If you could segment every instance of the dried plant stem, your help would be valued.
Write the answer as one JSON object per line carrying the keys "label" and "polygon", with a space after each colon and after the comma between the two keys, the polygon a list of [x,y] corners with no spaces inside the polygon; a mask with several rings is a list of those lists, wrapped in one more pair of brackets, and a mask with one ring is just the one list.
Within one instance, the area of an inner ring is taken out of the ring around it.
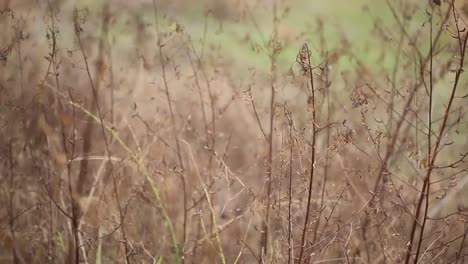
{"label": "dried plant stem", "polygon": [[[430,30],[429,35],[430,50],[429,75],[429,92],[428,115],[428,122],[427,145],[427,162],[428,162],[427,166],[429,167],[432,153],[431,152],[432,144],[431,146],[432,130],[432,123],[433,101],[433,58],[434,56],[432,40],[433,36],[433,14],[434,8],[431,3],[431,13],[429,19]],[[429,178],[428,180],[428,184],[425,192],[423,189],[422,193],[426,192],[425,193],[425,208],[424,219],[421,228],[418,245],[416,253],[415,264],[417,263],[418,256],[421,248],[427,216],[429,206],[430,186],[431,183]],[[423,78],[425,76],[420,76]],[[411,252],[411,249],[408,251]]]}
{"label": "dried plant stem", "polygon": [[[76,190],[74,190],[72,183],[71,160],[72,162],[75,156],[76,138],[74,133],[70,141],[67,137],[67,133],[63,122],[60,123],[61,133],[61,140],[62,147],[66,155],[67,159],[66,170],[68,180],[67,185],[70,201],[71,213],[68,213],[58,205],[55,199],[54,191],[50,185],[56,183],[50,179],[50,173],[48,173],[49,177],[49,181],[45,186],[47,190],[51,206],[54,205],[61,211],[66,218],[70,220],[70,225],[72,237],[69,241],[67,261],[71,263],[80,263],[80,250],[81,248],[84,263],[87,263],[87,257],[85,248],[80,246],[82,243],[82,238],[79,232],[79,220],[80,222],[79,209],[75,195]],[[55,19],[55,13],[49,1],[48,5],[51,21],[51,25],[48,31],[50,38],[50,50],[48,60],[49,62],[46,73],[41,83],[41,88],[45,85],[48,77],[52,72],[57,89],[60,89],[59,73],[58,71],[60,63],[57,57],[57,32],[58,32]],[[73,119],[72,126],[72,130],[75,134],[76,123],[75,108],[72,106]],[[46,107],[41,103],[41,113],[44,119],[46,115]],[[50,231],[53,232],[53,228],[52,225],[53,221],[52,217],[53,213],[51,208],[50,218],[51,224]],[[52,239],[51,244],[51,251],[55,248],[54,244]],[[74,100],[70,90],[69,92],[69,99]],[[53,251],[49,253],[51,258],[55,258]],[[61,103],[58,107],[62,108]]]}
{"label": "dried plant stem", "polygon": [[[184,165],[182,159],[180,147],[179,139],[176,126],[175,118],[170,91],[167,80],[166,73],[166,63],[164,57],[163,51],[162,36],[160,32],[159,25],[159,21],[158,8],[155,0],[153,0],[154,13],[156,33],[158,38],[157,43],[160,63],[162,68],[162,74],[166,97],[169,109],[173,132],[175,138],[177,154],[178,159],[180,168],[182,172],[180,176],[182,184],[183,190],[183,228],[182,235],[183,233],[182,244],[184,248],[187,240],[187,188],[185,180],[185,176]],[[184,263],[185,259],[184,254],[184,249],[182,249],[182,252],[180,252],[178,245],[175,245],[176,259]]]}
{"label": "dried plant stem", "polygon": [[[414,243],[414,237],[417,228],[423,202],[426,200],[426,206],[425,208],[420,232],[423,233],[427,216],[429,204],[428,196],[429,194],[430,179],[433,171],[436,158],[439,152],[439,148],[446,128],[452,104],[454,100],[461,74],[463,73],[463,69],[466,51],[466,47],[468,39],[468,32],[464,36],[460,35],[463,31],[458,28],[458,22],[453,3],[452,1],[452,9],[457,29],[457,35],[459,43],[460,55],[458,68],[455,74],[455,80],[453,84],[451,95],[444,114],[444,118],[431,155],[428,159],[428,166],[426,175],[424,179],[423,187],[419,199],[415,214],[415,219],[412,226],[408,249],[405,260],[405,264],[408,264],[410,260],[412,248]],[[418,248],[415,255],[414,263],[418,263],[418,256],[422,241],[420,238],[418,245]],[[422,238],[422,233],[420,237]]]}
{"label": "dried plant stem", "polygon": [[17,47],[17,51],[18,57],[17,56],[19,68],[20,85],[21,91],[24,91],[24,69],[21,42],[22,44],[23,38],[23,33],[22,28],[18,25],[16,25],[15,28],[15,35],[16,33],[15,39],[17,43],[17,45],[14,45]]}
{"label": "dried plant stem", "polygon": [[[181,263],[178,246],[177,239],[174,228],[173,224],[166,208],[162,201],[159,189],[156,185],[142,158],[131,150],[130,148],[124,141],[117,133],[112,126],[103,122],[105,128],[111,135],[127,153],[138,166],[144,176],[150,185],[156,200],[158,206],[161,210],[164,216],[165,224],[169,230],[173,244],[176,255],[176,263]],[[98,123],[101,122],[99,118],[81,105],[71,100],[67,102],[73,107],[75,107],[91,118],[93,120]],[[66,212],[61,211],[66,215]]]}
{"label": "dried plant stem", "polygon": [[[107,158],[108,156],[109,172],[112,177],[113,189],[118,209],[120,225],[119,225],[122,236],[125,252],[126,263],[131,263],[130,256],[130,250],[125,229],[124,221],[125,215],[121,206],[120,195],[119,196],[117,181],[111,157],[112,156],[107,138],[106,131],[104,124],[104,119],[101,107],[99,103],[99,92],[101,84],[101,80],[104,64],[103,53],[104,55],[104,41],[101,41],[99,47],[99,53],[95,79],[97,83],[96,86],[91,75],[89,65],[80,34],[77,10],[75,10],[74,18],[75,28],[75,34],[77,38],[79,47],[83,58],[86,69],[86,71],[90,85],[92,94],[92,99],[94,103],[94,107],[97,111],[99,120],[101,136],[104,142]],[[105,15],[103,17],[103,35],[107,34],[110,17],[107,4],[104,8]],[[79,220],[76,225],[76,228],[79,224]]]}
{"label": "dried plant stem", "polygon": [[462,243],[461,241],[460,246],[457,253],[456,254],[457,258],[455,264],[458,264],[459,259],[460,261],[460,256],[462,256],[463,252],[464,248],[465,250],[465,245],[466,239],[468,236],[468,224],[466,223],[465,222],[464,234],[462,239]]}
{"label": "dried plant stem", "polygon": [[209,235],[207,234],[208,239],[212,236],[214,236],[215,237],[218,245],[218,254],[220,257],[223,264],[226,264],[226,258],[225,258],[219,234],[222,229],[217,227],[216,214],[214,211],[213,205],[211,200],[210,195],[200,174],[197,163],[193,154],[193,152],[189,143],[185,141],[183,141],[187,146],[188,147],[190,156],[194,166],[196,167],[196,174],[199,180],[205,195],[211,214],[211,218],[214,225],[216,229],[213,235]]}
{"label": "dried plant stem", "polygon": [[[201,72],[206,84],[206,88],[208,92],[209,102],[210,100],[211,120],[211,132],[210,130],[205,111],[204,106],[203,98],[196,67],[192,60],[191,56],[189,51],[187,51],[187,55],[194,73],[197,88],[198,88],[200,98],[200,102],[202,109],[203,118],[205,125],[206,138],[209,151],[208,165],[208,169],[210,181],[214,181],[214,177],[215,175],[213,163],[216,149],[216,119],[215,98],[213,93],[208,75],[203,64],[202,58],[203,54],[199,56],[196,52],[192,40],[187,44],[191,49],[194,56],[195,56],[198,68]],[[205,23],[204,36],[202,44],[203,46],[205,42],[206,32],[206,25]],[[210,220],[210,228],[213,232],[214,223]],[[215,196],[211,193],[211,199],[214,204],[215,202]]]}
{"label": "dried plant stem", "polygon": [[9,181],[8,185],[9,190],[8,197],[8,219],[9,217],[8,225],[12,241],[12,247],[11,245],[12,254],[12,258],[14,263],[19,263],[19,257],[17,253],[16,243],[16,235],[14,230],[15,218],[14,214],[15,209],[14,198],[15,194],[14,177],[14,169],[13,152],[13,148],[12,139],[10,139],[8,146],[8,153]]}
{"label": "dried plant stem", "polygon": [[271,81],[270,85],[271,89],[270,102],[270,131],[268,141],[269,145],[268,156],[268,161],[266,173],[266,183],[267,187],[266,200],[266,204],[265,227],[263,230],[263,237],[262,246],[264,255],[268,258],[269,228],[271,200],[272,184],[273,154],[273,137],[274,129],[275,107],[275,100],[276,70],[277,48],[278,30],[277,7],[277,3],[275,0],[273,3],[273,28],[272,45],[272,49],[270,57],[270,67]]}
{"label": "dried plant stem", "polygon": [[[330,95],[330,91],[329,68],[328,61],[326,61],[323,67],[322,73],[325,77],[325,82],[324,87],[326,100],[327,114],[326,140],[325,163],[323,169],[323,180],[320,198],[318,205],[319,210],[316,223],[314,229],[312,244],[315,244],[317,239],[318,230],[320,226],[324,205],[325,195],[328,177],[328,172],[330,157],[330,136],[331,112]],[[326,46],[326,39],[323,32],[323,22],[319,21],[320,37],[321,55],[326,58],[328,57],[328,51],[325,50]],[[310,254],[305,262],[310,263],[311,259]]]}
{"label": "dried plant stem", "polygon": [[311,90],[310,101],[312,109],[312,122],[311,126],[312,132],[311,148],[310,174],[309,179],[308,194],[306,210],[305,218],[302,233],[301,243],[299,256],[298,263],[301,264],[304,252],[305,245],[307,241],[306,237],[308,232],[308,227],[310,214],[310,210],[312,197],[312,190],[315,171],[316,142],[316,114],[315,95],[314,88],[313,73],[311,65],[310,51],[307,49],[308,54],[307,55],[309,75]]}
{"label": "dried plant stem", "polygon": [[293,129],[293,121],[291,113],[288,109],[285,109],[289,127],[289,172],[288,177],[289,175],[288,194],[288,264],[294,263],[293,238],[292,229],[293,225],[292,214],[292,201],[293,191],[292,187],[293,169],[293,152],[294,148]]}
{"label": "dried plant stem", "polygon": [[[381,183],[383,178],[386,173],[389,164],[387,164],[393,154],[393,151],[396,145],[396,143],[399,137],[400,131],[405,120],[406,115],[409,113],[410,106],[414,99],[414,98],[422,84],[417,82],[416,82],[413,87],[407,100],[405,103],[404,110],[397,123],[394,131],[387,145],[387,149],[384,157],[382,160],[380,168],[378,173],[377,180],[374,185],[373,192],[373,200],[381,189]],[[444,25],[450,17],[450,13],[451,9],[454,5],[454,1],[452,1],[448,10],[447,11],[442,23],[434,38],[432,46],[436,46],[438,44],[443,31],[444,31]],[[424,70],[431,57],[430,52],[425,58],[421,58],[420,68]],[[395,19],[400,23],[401,23],[391,3],[387,0],[386,0],[386,4],[390,9]],[[403,31],[406,37],[411,41],[411,39],[406,31]],[[419,50],[416,50],[419,56],[421,57]]]}
{"label": "dried plant stem", "polygon": [[[316,242],[318,230],[320,225],[321,220],[321,216],[323,211],[322,209],[324,205],[326,185],[327,185],[328,174],[328,170],[330,157],[330,127],[326,127],[326,145],[325,158],[325,162],[323,170],[323,181],[321,193],[320,200],[318,208],[319,208],[319,213],[317,217],[317,221],[315,225],[315,228],[312,242],[313,244]],[[328,70],[328,62],[325,65],[325,88],[327,108],[327,124],[331,124],[331,109],[329,89],[330,89],[329,83]]]}
{"label": "dried plant stem", "polygon": [[266,133],[261,123],[260,119],[255,103],[252,92],[252,85],[249,85],[248,94],[249,92],[249,97],[256,120],[259,127],[266,142],[269,143],[269,138]]}
{"label": "dried plant stem", "polygon": [[[246,230],[244,235],[242,241],[245,241],[247,239],[248,233],[249,232],[252,221],[252,217],[250,217],[248,222]],[[241,247],[237,256],[233,264],[237,264],[238,263],[240,258],[243,253],[243,250],[245,246],[245,243],[242,243]],[[257,258],[256,256],[253,257]]]}
{"label": "dried plant stem", "polygon": [[[69,261],[75,261],[76,264],[80,260],[79,252],[81,249],[84,264],[88,264],[88,259],[86,249],[85,247],[80,247],[83,243],[83,235],[79,232],[81,224],[82,217],[80,217],[81,212],[78,210],[80,209],[76,201],[75,193],[77,192],[72,184],[72,163],[76,157],[76,141],[77,137],[76,132],[76,110],[74,106],[72,106],[72,117],[71,140],[67,133],[67,129],[63,121],[60,122],[61,138],[61,144],[67,159],[66,169],[68,181],[68,192],[70,197],[71,209],[72,210],[71,214],[64,214],[71,222],[71,227],[75,245],[73,252],[69,252]],[[57,39],[58,29],[56,25],[56,14],[49,0],[48,4],[51,20],[51,26],[49,29],[51,45],[49,56],[49,64],[48,69],[41,85],[45,85],[47,78],[50,74],[51,68],[57,90],[61,90],[61,86],[59,78],[59,70],[60,60],[57,53],[58,52]],[[55,202],[52,191],[49,195],[50,202],[56,205],[58,209],[64,212]],[[68,90],[68,98],[73,101],[75,100],[73,96],[70,87]],[[84,138],[85,145],[89,146],[90,138]],[[59,111],[64,111],[63,106],[60,102],[59,107]],[[84,178],[86,170],[80,171],[80,173]],[[46,110],[42,109],[44,115],[46,114]],[[86,167],[87,169],[87,163],[82,163]],[[86,127],[91,129],[91,124]],[[79,184],[80,188],[83,185]]]}
{"label": "dried plant stem", "polygon": [[203,99],[203,95],[199,80],[198,73],[191,57],[190,50],[191,49],[187,49],[186,52],[187,57],[189,61],[194,75],[195,85],[197,88],[198,93],[199,97],[201,113],[202,113],[202,117],[205,129],[206,142],[208,143],[210,141],[209,138],[209,130],[207,118],[204,101]]}

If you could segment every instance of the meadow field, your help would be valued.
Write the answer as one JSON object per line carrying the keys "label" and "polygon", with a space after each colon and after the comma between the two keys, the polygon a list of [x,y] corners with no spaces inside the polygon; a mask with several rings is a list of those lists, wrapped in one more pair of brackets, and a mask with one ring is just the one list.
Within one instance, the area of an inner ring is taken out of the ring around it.
{"label": "meadow field", "polygon": [[319,0],[315,1],[297,0],[131,0],[0,0],[0,263],[223,263],[299,264],[326,263],[448,263],[459,264],[468,262],[468,79],[464,71],[468,31],[468,0]]}

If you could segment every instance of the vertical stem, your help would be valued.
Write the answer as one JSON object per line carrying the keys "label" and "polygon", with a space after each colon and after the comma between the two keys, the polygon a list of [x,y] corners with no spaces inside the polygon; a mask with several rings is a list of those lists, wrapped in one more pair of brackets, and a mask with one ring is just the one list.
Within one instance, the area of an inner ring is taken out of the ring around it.
{"label": "vertical stem", "polygon": [[[183,218],[183,235],[182,244],[185,246],[187,234],[187,193],[186,184],[184,176],[184,166],[182,160],[179,140],[177,131],[176,126],[175,117],[172,104],[171,96],[167,80],[166,73],[166,64],[163,55],[162,49],[161,36],[159,28],[159,19],[157,7],[156,0],[153,0],[154,11],[156,32],[158,40],[157,41],[159,56],[160,61],[162,69],[162,75],[165,89],[166,97],[168,104],[172,126],[173,133],[175,138],[177,154],[179,165],[182,171],[181,179],[183,187],[183,205],[184,209]],[[180,252],[180,251],[177,245],[174,245],[176,253],[177,263],[180,259],[183,264],[184,262],[184,251]]]}
{"label": "vertical stem", "polygon": [[[433,149],[432,154],[428,162],[428,167],[421,194],[417,206],[416,213],[411,230],[410,238],[408,248],[406,255],[405,264],[409,263],[411,256],[412,247],[414,243],[414,238],[417,227],[423,201],[429,199],[427,198],[430,182],[430,177],[434,168],[434,165],[444,133],[446,129],[451,107],[455,98],[456,91],[460,80],[460,77],[464,70],[463,69],[466,51],[466,47],[468,38],[468,33],[462,37],[461,35],[462,31],[458,28],[458,23],[454,9],[453,0],[452,2],[452,8],[455,21],[457,28],[458,39],[460,48],[460,56],[458,68],[455,75],[455,79],[449,101],[445,110],[443,121]],[[428,205],[426,205],[423,221],[420,232],[424,233],[425,222],[427,221]],[[415,257],[414,263],[417,263],[418,259],[419,251],[417,251]],[[420,248],[422,242],[420,239],[418,246]]]}
{"label": "vertical stem", "polygon": [[306,242],[306,237],[308,226],[310,212],[310,208],[312,195],[312,191],[313,183],[315,168],[316,140],[316,117],[315,96],[313,79],[313,75],[309,49],[307,47],[308,59],[308,67],[310,80],[311,90],[311,95],[310,100],[312,107],[312,143],[310,171],[309,184],[307,204],[306,212],[302,235],[300,251],[298,263],[301,264],[302,259]]}
{"label": "vertical stem", "polygon": [[[328,175],[328,168],[330,157],[330,150],[329,152],[330,144],[330,127],[327,127],[326,140],[325,164],[323,169],[324,177],[321,193],[319,209],[323,208],[324,200],[324,196],[326,188],[327,181]],[[327,114],[327,124],[330,125],[330,115],[331,109],[329,91],[328,67],[328,62],[325,65],[325,86],[326,92]],[[321,218],[322,210],[320,210],[315,227],[312,243],[315,244],[317,237],[318,230],[320,223]]]}
{"label": "vertical stem", "polygon": [[[427,150],[427,161],[428,171],[430,166],[431,154],[431,149],[432,119],[433,95],[433,46],[432,42],[433,28],[433,7],[431,4],[430,27],[430,58],[429,67],[430,65],[429,74],[429,93],[428,126],[428,130],[427,139],[428,143]],[[425,218],[423,221],[420,232],[418,245],[416,253],[415,264],[416,264],[418,260],[418,256],[421,248],[423,237],[426,221],[426,217],[429,207],[430,184],[430,180],[428,177],[427,181],[427,185],[426,190],[423,189],[422,193],[425,193]]]}
{"label": "vertical stem", "polygon": [[458,262],[463,253],[463,249],[465,248],[465,242],[468,235],[468,224],[465,223],[465,230],[463,238],[458,251],[456,254],[456,259],[457,257],[455,264],[458,264]]}
{"label": "vertical stem", "polygon": [[278,50],[277,49],[277,17],[277,3],[278,2],[274,1],[273,6],[273,34],[271,44],[272,42],[272,51],[270,59],[271,63],[270,67],[271,75],[271,86],[270,109],[270,125],[269,144],[268,161],[266,173],[267,195],[267,204],[265,221],[265,225],[263,237],[263,251],[266,257],[268,254],[268,242],[269,226],[270,210],[271,202],[272,180],[273,156],[273,135],[274,127],[275,105],[275,94],[276,72],[276,58]]}
{"label": "vertical stem", "polygon": [[9,158],[8,156],[9,166],[9,202],[8,208],[9,224],[9,229],[12,239],[12,255],[13,263],[19,263],[19,261],[16,250],[16,236],[14,230],[14,207],[15,209],[14,200],[15,193],[14,180],[14,176],[13,169],[14,165],[13,154],[13,140],[11,139],[10,138],[8,146],[8,150]]}
{"label": "vertical stem", "polygon": [[[80,34],[81,34],[77,11],[75,9],[74,17],[75,33],[85,66],[88,79],[90,84],[92,100],[94,103],[94,107],[97,111],[102,139],[103,139],[109,166],[109,172],[112,178],[113,184],[113,188],[120,220],[119,228],[122,234],[122,238],[124,243],[125,257],[126,263],[130,263],[130,249],[126,234],[124,221],[125,219],[125,214],[122,208],[118,191],[117,179],[111,157],[111,153],[109,143],[106,136],[103,113],[102,108],[99,102],[99,94],[102,82],[101,77],[103,73],[104,59],[104,53],[105,43],[102,39],[99,44],[98,55],[98,60],[94,80],[92,78],[87,56],[85,52],[83,42]],[[109,5],[104,5],[104,14],[102,24],[102,32],[105,36],[108,31],[109,21],[110,23]],[[78,236],[79,219],[77,218],[73,224],[76,225],[76,231]],[[73,193],[71,188],[69,192]],[[79,208],[77,205],[77,211]],[[76,246],[79,247],[78,243]],[[74,200],[72,196],[72,201]]]}
{"label": "vertical stem", "polygon": [[290,150],[289,157],[289,175],[288,198],[288,264],[294,263],[293,252],[293,247],[292,224],[292,189],[293,167],[293,151],[294,147],[293,134],[293,122],[291,114],[287,109],[287,115],[289,126],[289,146]]}

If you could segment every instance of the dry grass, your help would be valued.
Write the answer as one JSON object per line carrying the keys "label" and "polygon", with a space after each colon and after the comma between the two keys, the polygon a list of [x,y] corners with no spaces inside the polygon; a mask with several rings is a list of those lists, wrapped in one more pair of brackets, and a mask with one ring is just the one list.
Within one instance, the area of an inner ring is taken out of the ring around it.
{"label": "dry grass", "polygon": [[[362,8],[361,15],[372,19],[372,31],[358,44],[348,37],[350,32],[340,32],[327,17],[304,19],[313,26],[303,33],[284,26],[296,19],[290,17],[301,1],[223,1],[200,2],[199,10],[207,9],[205,18],[195,19],[195,25],[183,25],[177,14],[187,15],[183,3],[167,1],[120,2],[75,6],[69,1],[1,1],[0,80],[0,203],[0,263],[372,263],[468,263],[468,177],[466,159],[468,154],[467,81],[463,71],[467,38],[462,4],[454,1],[433,1],[424,5],[406,1],[381,1],[389,17],[383,18],[372,8]],[[215,34],[236,35],[231,31],[223,32],[223,23],[252,29],[238,41],[226,46],[250,46],[255,56],[241,74],[237,57],[246,57],[242,50],[228,50],[210,40]],[[250,68],[257,58],[270,63],[259,68]],[[258,17],[256,9],[270,10],[270,18]],[[379,55],[376,61],[363,59],[366,52]],[[326,34],[332,28],[337,36],[331,41]]]}

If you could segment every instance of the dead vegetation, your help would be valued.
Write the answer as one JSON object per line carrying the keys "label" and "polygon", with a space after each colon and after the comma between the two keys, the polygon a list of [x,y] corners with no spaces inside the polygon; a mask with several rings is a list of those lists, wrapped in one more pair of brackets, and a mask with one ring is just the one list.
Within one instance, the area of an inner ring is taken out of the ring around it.
{"label": "dead vegetation", "polygon": [[[68,1],[28,2],[4,1],[1,6],[0,77],[0,202],[0,263],[397,263],[464,263],[468,262],[467,133],[467,79],[464,74],[467,33],[460,3],[453,1],[432,1],[424,5],[406,1],[381,1],[392,22],[385,21],[371,8],[362,8],[362,15],[372,18],[372,30],[363,45],[356,45],[344,31],[334,40],[328,40],[326,30],[331,22],[326,17],[310,18],[311,27],[308,32],[290,32],[284,26],[297,1],[259,1],[254,5],[244,1],[206,2],[206,16],[199,23],[201,33],[193,34],[175,15],[185,8],[177,1],[145,1],[122,8],[123,3],[96,5],[91,8],[73,6]],[[209,35],[223,30],[222,23],[213,27],[207,18],[253,27],[256,37],[247,35],[241,39],[260,57],[270,62],[262,68],[248,68],[242,75],[233,67],[241,51],[226,49],[209,41]],[[254,10],[260,6],[269,10],[271,32],[264,32]],[[361,55],[366,52],[377,52],[377,62],[365,61]],[[295,54],[285,59],[290,43],[294,43]],[[422,25],[415,14],[423,14]]]}

